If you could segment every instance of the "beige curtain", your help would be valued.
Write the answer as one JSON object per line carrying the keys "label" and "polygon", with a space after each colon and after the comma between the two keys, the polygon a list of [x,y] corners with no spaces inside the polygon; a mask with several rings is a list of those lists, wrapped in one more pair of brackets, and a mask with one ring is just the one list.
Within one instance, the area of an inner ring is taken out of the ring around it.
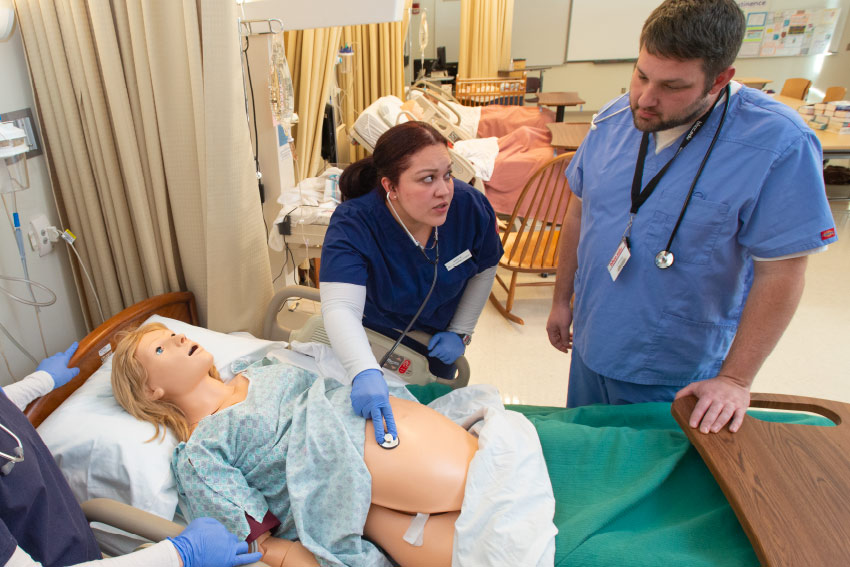
{"label": "beige curtain", "polygon": [[293,130],[296,148],[297,181],[320,173],[322,166],[321,150],[322,124],[324,108],[330,94],[333,70],[336,59],[340,34],[340,27],[287,32],[285,36],[286,55],[293,82],[296,111],[300,120]]}
{"label": "beige curtain", "polygon": [[[167,1],[15,0],[35,93],[56,197],[63,223],[80,237],[76,245],[91,274],[106,317],[151,295],[187,288],[195,294],[202,323],[215,330],[259,330],[265,305],[273,290],[243,101],[235,3],[201,0]],[[91,294],[78,280],[82,304],[90,325],[101,322]]]}
{"label": "beige curtain", "polygon": [[[337,79],[342,95],[342,111],[344,122],[350,127],[365,108],[382,96],[393,95],[404,99],[404,68],[403,55],[406,30],[409,20],[409,11],[405,9],[405,16],[402,22],[348,26],[343,28],[340,48],[346,44],[354,50],[350,67],[342,64],[337,70]],[[351,150],[352,162],[365,156],[365,152],[362,147],[352,145]]]}
{"label": "beige curtain", "polygon": [[461,20],[460,47],[458,67],[458,76],[464,78],[481,78],[496,77],[499,69],[508,69],[510,62],[512,24],[514,5],[514,0],[461,0]]}

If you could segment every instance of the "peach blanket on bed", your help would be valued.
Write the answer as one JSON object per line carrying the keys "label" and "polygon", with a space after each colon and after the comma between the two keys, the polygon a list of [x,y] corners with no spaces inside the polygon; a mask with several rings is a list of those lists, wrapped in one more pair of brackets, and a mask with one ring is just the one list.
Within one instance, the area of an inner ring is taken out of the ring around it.
{"label": "peach blanket on bed", "polygon": [[546,108],[515,106],[490,105],[482,107],[476,136],[480,138],[491,137],[501,137],[511,133],[520,127],[527,126],[546,129],[546,124],[554,122],[555,114],[550,110]]}
{"label": "peach blanket on bed", "polygon": [[538,128],[523,126],[498,139],[499,152],[496,158],[492,177],[485,185],[485,194],[496,212],[506,214],[512,213],[515,205],[526,183],[538,168],[556,156],[555,151],[551,144],[551,134],[547,128]]}

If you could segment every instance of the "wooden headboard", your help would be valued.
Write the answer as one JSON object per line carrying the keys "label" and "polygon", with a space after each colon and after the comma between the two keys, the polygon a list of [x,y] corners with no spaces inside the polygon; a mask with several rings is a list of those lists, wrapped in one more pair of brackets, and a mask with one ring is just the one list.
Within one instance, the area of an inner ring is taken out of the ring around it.
{"label": "wooden headboard", "polygon": [[24,412],[34,427],[40,425],[46,417],[76,390],[101,366],[103,357],[115,348],[117,332],[136,328],[150,316],[155,314],[183,321],[194,325],[198,324],[197,310],[193,294],[189,292],[173,292],[156,296],[142,301],[123,310],[106,321],[80,341],[78,349],[71,358],[69,365],[79,367],[81,373],[67,384],[32,402]]}

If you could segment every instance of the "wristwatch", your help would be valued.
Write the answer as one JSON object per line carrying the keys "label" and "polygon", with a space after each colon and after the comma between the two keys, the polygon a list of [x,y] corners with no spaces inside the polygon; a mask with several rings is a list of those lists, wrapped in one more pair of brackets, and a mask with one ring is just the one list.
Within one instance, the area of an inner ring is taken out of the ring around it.
{"label": "wristwatch", "polygon": [[464,346],[468,346],[470,344],[472,336],[469,334],[455,333],[460,337],[460,338]]}

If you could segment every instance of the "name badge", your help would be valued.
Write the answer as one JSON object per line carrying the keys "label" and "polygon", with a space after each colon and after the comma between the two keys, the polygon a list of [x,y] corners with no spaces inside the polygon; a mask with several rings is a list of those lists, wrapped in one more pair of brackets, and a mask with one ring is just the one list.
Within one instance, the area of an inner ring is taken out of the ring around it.
{"label": "name badge", "polygon": [[468,249],[458,255],[454,258],[444,264],[448,272],[456,267],[472,257],[471,253]]}
{"label": "name badge", "polygon": [[623,238],[620,243],[616,251],[609,262],[607,268],[612,279],[612,281],[615,281],[626,264],[630,257],[630,252],[629,247],[625,238]]}

